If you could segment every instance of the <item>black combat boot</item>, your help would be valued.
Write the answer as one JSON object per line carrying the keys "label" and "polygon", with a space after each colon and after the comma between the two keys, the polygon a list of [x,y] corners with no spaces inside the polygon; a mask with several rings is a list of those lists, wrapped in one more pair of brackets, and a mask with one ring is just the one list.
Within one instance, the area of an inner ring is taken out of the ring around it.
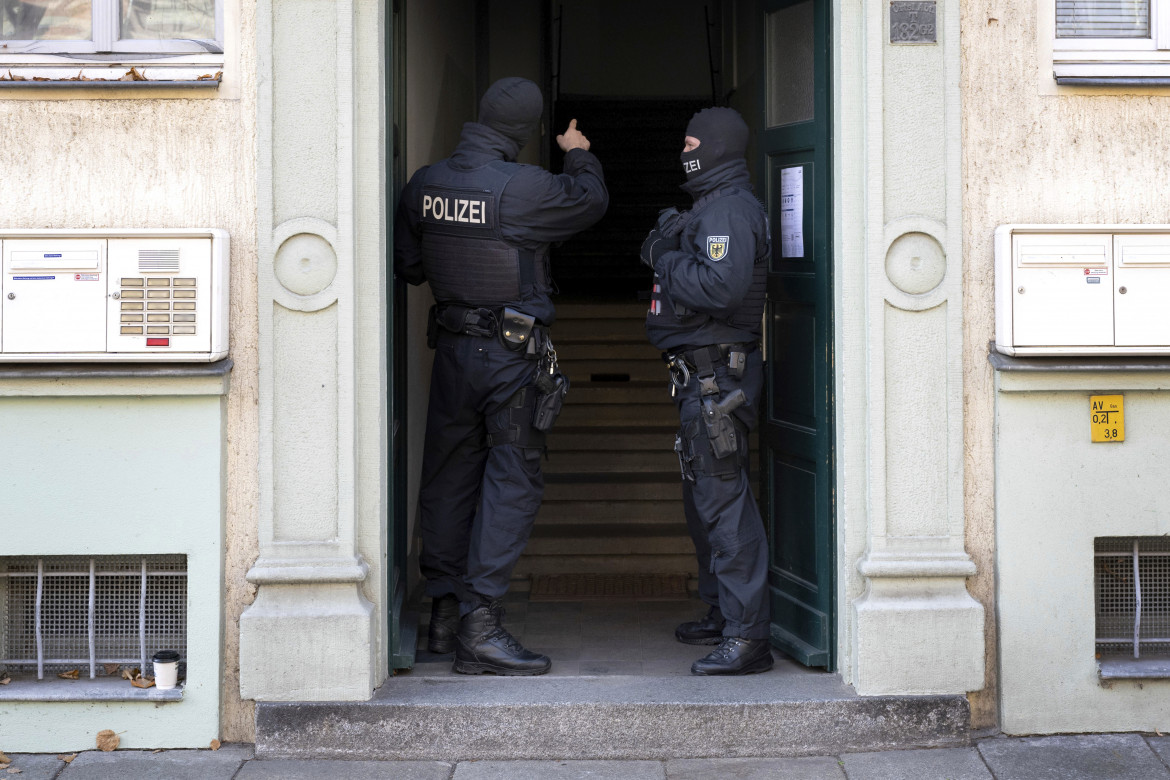
{"label": "black combat boot", "polygon": [[706,656],[692,663],[691,672],[695,675],[740,675],[764,672],[772,669],[773,661],[769,639],[751,639],[736,637],[725,637],[719,646]]}
{"label": "black combat boot", "polygon": [[508,676],[539,675],[547,672],[551,667],[551,660],[546,656],[528,651],[508,632],[502,627],[503,608],[498,600],[487,604],[482,604],[462,618],[459,629],[453,669],[456,673],[470,674],[493,673]]}
{"label": "black combat boot", "polygon": [[711,606],[706,616],[701,620],[682,623],[676,629],[675,633],[677,640],[685,644],[702,645],[719,644],[723,639],[722,632],[725,625],[725,620],[718,606]]}
{"label": "black combat boot", "polygon": [[453,652],[456,647],[456,637],[459,627],[460,619],[458,598],[451,593],[432,599],[431,615],[428,632],[428,651],[438,654],[445,654]]}

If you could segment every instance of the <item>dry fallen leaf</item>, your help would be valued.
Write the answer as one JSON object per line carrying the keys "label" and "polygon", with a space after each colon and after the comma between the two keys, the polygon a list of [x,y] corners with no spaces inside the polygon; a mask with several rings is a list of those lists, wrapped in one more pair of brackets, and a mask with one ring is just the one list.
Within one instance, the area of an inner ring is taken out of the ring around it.
{"label": "dry fallen leaf", "polygon": [[117,674],[119,669],[120,665],[116,663],[107,663],[103,665],[103,669],[107,675],[112,675]]}
{"label": "dry fallen leaf", "polygon": [[140,671],[137,667],[132,669],[123,669],[121,673],[122,678],[128,680],[132,681],[138,676],[140,676]]}
{"label": "dry fallen leaf", "polygon": [[73,669],[63,672],[62,672],[57,675],[59,678],[75,680],[79,679],[80,675],[80,671],[77,669]]}
{"label": "dry fallen leaf", "polygon": [[67,764],[71,763],[77,756],[75,752],[74,754],[65,754],[57,755],[57,758]]}
{"label": "dry fallen leaf", "polygon": [[146,689],[155,685],[154,678],[139,676],[132,680],[131,682],[134,687]]}
{"label": "dry fallen leaf", "polygon": [[0,752],[0,764],[7,764],[11,762],[11,759],[2,752]]}
{"label": "dry fallen leaf", "polygon": [[120,739],[116,733],[109,729],[101,730],[97,735],[97,748],[105,752],[109,752],[115,750],[120,743]]}
{"label": "dry fallen leaf", "polygon": [[6,673],[0,673],[0,685],[7,685],[12,681],[10,676]]}
{"label": "dry fallen leaf", "polygon": [[22,769],[15,767],[11,767],[7,769],[7,774],[18,774],[22,773]]}
{"label": "dry fallen leaf", "polygon": [[221,746],[221,742],[217,739],[213,739],[210,744],[210,749],[214,751],[218,750]]}

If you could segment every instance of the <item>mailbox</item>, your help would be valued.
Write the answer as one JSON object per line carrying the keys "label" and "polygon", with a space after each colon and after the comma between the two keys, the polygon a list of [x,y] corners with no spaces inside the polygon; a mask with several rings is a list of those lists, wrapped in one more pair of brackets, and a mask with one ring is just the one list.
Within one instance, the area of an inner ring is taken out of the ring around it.
{"label": "mailbox", "polygon": [[1118,225],[1008,225],[999,227],[995,233],[996,349],[1003,354],[1014,355],[1170,354],[1170,226]]}

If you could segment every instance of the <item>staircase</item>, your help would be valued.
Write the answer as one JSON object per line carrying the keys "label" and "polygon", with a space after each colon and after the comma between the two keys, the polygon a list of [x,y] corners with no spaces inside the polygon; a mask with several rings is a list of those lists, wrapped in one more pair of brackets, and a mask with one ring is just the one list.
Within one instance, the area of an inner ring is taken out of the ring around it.
{"label": "staircase", "polygon": [[643,331],[646,304],[631,298],[624,302],[579,300],[558,302],[558,319],[552,331],[562,369],[572,382],[563,413],[549,436],[545,497],[529,544],[513,575],[522,579],[534,574],[585,573],[622,574],[695,573],[695,557],[683,515],[678,461],[672,447],[679,420],[668,390],[668,376],[659,354],[647,341]]}

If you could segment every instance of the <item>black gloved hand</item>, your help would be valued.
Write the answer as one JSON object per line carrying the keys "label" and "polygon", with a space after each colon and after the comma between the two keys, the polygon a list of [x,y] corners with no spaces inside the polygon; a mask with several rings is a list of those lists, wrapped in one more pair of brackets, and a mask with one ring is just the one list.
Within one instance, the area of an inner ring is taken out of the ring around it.
{"label": "black gloved hand", "polygon": [[678,234],[668,237],[657,227],[650,231],[643,243],[640,252],[640,258],[642,263],[653,269],[658,261],[666,252],[678,249],[680,245]]}

